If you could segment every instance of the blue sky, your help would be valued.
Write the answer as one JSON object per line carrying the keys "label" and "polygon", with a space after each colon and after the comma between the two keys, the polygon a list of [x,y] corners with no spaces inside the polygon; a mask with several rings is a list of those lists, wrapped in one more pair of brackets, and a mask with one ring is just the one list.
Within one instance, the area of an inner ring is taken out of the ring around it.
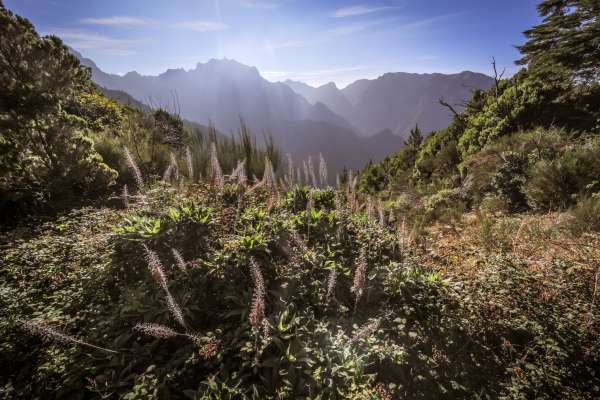
{"label": "blue sky", "polygon": [[359,78],[374,78],[386,72],[436,72],[449,73],[470,70],[489,74],[492,55],[510,74],[517,70],[513,62],[519,55],[514,46],[523,43],[522,31],[540,22],[535,7],[539,0],[383,0],[379,1],[271,0],[4,0],[8,8],[32,21],[40,33],[60,35],[65,42],[96,62],[103,71],[122,74],[132,70],[149,75],[155,75],[169,68],[194,68],[196,64],[214,58],[228,58],[257,67],[263,76],[272,81],[294,79],[316,85],[334,81],[340,88]]}

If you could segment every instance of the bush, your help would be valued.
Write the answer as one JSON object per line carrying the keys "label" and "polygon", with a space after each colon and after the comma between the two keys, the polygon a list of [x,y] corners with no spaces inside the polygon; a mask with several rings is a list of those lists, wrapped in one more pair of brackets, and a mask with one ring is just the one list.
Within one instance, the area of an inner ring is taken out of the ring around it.
{"label": "bush", "polygon": [[428,219],[431,220],[438,220],[447,223],[453,223],[459,220],[466,208],[461,189],[443,189],[425,198],[424,203],[424,210]]}
{"label": "bush", "polygon": [[496,193],[503,198],[511,211],[517,211],[522,210],[527,207],[526,197],[523,191],[523,186],[526,181],[526,170],[528,161],[525,155],[512,152],[506,152],[501,155],[502,163],[492,177],[491,184],[492,191]]}
{"label": "bush", "polygon": [[585,233],[592,232],[600,232],[600,194],[596,194],[589,197],[587,197],[579,201],[572,211],[572,218],[567,223],[568,229],[576,236],[580,236]]}
{"label": "bush", "polygon": [[502,137],[518,131],[537,127],[550,128],[556,126],[578,131],[592,131],[597,129],[598,119],[597,105],[600,100],[600,87],[596,84],[588,85],[584,84],[578,85],[568,81],[557,81],[544,79],[523,68],[511,78],[500,82],[498,97],[493,86],[486,92],[483,106],[479,112],[460,116],[465,120],[465,128],[458,141],[458,147],[463,161],[469,155],[478,151]]}
{"label": "bush", "polygon": [[533,209],[539,211],[557,210],[564,209],[574,202],[573,194],[569,187],[573,183],[569,172],[559,160],[553,160],[551,161],[543,160],[536,163],[530,171],[531,178],[527,183],[525,190],[529,206]]}
{"label": "bush", "polygon": [[524,188],[530,208],[541,211],[563,209],[574,205],[579,197],[589,195],[599,189],[600,175],[600,165],[597,161],[600,157],[600,147],[597,141],[587,141],[572,146],[556,159],[537,161],[528,173],[530,177]]}
{"label": "bush", "polygon": [[524,186],[528,178],[531,164],[541,160],[551,160],[559,156],[569,143],[569,136],[565,131],[557,129],[544,129],[541,128],[526,132],[519,132],[512,135],[503,137],[471,156],[463,163],[462,168],[468,179],[468,192],[474,203],[478,205],[487,194],[503,196],[512,211],[521,211],[528,206],[524,190]]}
{"label": "bush", "polygon": [[486,194],[478,208],[484,213],[493,215],[506,213],[511,209],[507,200],[504,196],[500,195],[490,194]]}

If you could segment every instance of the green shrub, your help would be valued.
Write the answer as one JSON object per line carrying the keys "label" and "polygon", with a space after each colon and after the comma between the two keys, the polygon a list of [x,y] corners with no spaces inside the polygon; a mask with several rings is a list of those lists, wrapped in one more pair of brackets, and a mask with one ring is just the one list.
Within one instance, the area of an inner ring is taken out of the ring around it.
{"label": "green shrub", "polygon": [[579,201],[572,211],[572,219],[567,221],[567,227],[574,235],[579,236],[585,233],[592,232],[600,232],[600,194],[596,194],[589,197],[584,198]]}
{"label": "green shrub", "polygon": [[312,199],[312,205],[314,208],[331,210],[335,208],[335,198],[336,194],[334,190],[330,188],[323,189],[311,188],[304,186],[302,187],[298,186],[286,193],[285,203],[287,207],[294,211],[306,210],[309,199],[309,195]]}
{"label": "green shrub", "polygon": [[461,189],[443,189],[425,198],[424,203],[424,211],[429,220],[438,220],[445,223],[453,223],[460,220],[461,217],[466,208],[466,206]]}
{"label": "green shrub", "polygon": [[501,155],[502,163],[492,177],[491,184],[491,189],[505,200],[511,211],[523,210],[527,206],[526,197],[523,191],[523,186],[526,181],[526,170],[528,161],[525,155],[512,152],[506,152]]}
{"label": "green shrub", "polygon": [[551,160],[542,160],[535,163],[528,173],[530,177],[524,188],[529,206],[536,210],[554,210],[567,208],[575,204],[578,197],[588,195],[599,189],[600,175],[600,166],[597,161],[600,156],[600,147],[597,141],[585,141],[569,148],[560,156]]}
{"label": "green shrub", "polygon": [[486,194],[478,208],[484,213],[492,215],[503,214],[509,212],[510,208],[508,202],[504,196],[500,195],[490,194]]}
{"label": "green shrub", "polygon": [[467,160],[462,164],[463,173],[468,176],[468,192],[474,203],[479,204],[487,194],[502,195],[512,211],[521,211],[527,207],[526,197],[524,193],[524,186],[529,176],[530,166],[540,160],[551,160],[559,156],[569,142],[569,135],[561,129],[544,129],[540,128],[526,132],[520,132],[503,137],[476,153],[469,156]]}
{"label": "green shrub", "polygon": [[558,160],[547,161],[543,160],[536,163],[530,171],[531,178],[529,179],[525,188],[528,203],[531,208],[538,211],[556,210],[565,209],[574,202],[572,187],[573,184],[572,177],[566,167]]}

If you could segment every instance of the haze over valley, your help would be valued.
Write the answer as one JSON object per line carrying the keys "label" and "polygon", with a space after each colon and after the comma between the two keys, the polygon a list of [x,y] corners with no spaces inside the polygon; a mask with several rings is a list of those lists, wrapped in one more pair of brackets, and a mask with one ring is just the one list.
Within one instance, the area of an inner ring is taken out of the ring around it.
{"label": "haze over valley", "polygon": [[193,70],[170,69],[156,76],[144,76],[134,71],[121,75],[105,73],[94,62],[73,50],[85,66],[91,68],[93,81],[103,88],[125,92],[137,100],[151,107],[162,107],[180,113],[181,117],[205,125],[212,122],[219,131],[226,134],[238,132],[241,118],[260,140],[264,134],[270,134],[283,149],[301,160],[322,153],[330,163],[334,172],[344,167],[361,169],[368,160],[378,161],[401,148],[409,131],[418,125],[425,133],[446,127],[454,115],[439,103],[440,98],[452,105],[459,111],[474,91],[488,89],[493,83],[493,79],[483,74],[468,72],[456,74],[427,74],[387,73],[378,78],[370,80],[364,79],[353,82],[341,90],[333,82],[316,88],[298,81],[271,82],[262,77],[257,69],[229,59],[212,59],[205,63],[198,63]]}

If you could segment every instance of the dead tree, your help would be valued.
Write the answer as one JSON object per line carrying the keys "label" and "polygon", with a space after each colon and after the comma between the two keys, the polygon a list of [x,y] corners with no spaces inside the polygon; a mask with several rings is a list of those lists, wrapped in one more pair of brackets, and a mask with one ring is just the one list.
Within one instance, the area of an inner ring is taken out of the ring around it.
{"label": "dead tree", "polygon": [[461,118],[459,112],[457,112],[455,108],[450,104],[445,101],[443,97],[442,96],[439,100],[439,103],[443,106],[447,108],[453,113],[454,117],[458,118],[459,119]]}
{"label": "dead tree", "polygon": [[506,71],[505,67],[500,74],[498,72],[496,62],[494,57],[492,57],[492,64],[494,73],[495,93],[495,97],[498,98],[499,96],[499,85]]}

